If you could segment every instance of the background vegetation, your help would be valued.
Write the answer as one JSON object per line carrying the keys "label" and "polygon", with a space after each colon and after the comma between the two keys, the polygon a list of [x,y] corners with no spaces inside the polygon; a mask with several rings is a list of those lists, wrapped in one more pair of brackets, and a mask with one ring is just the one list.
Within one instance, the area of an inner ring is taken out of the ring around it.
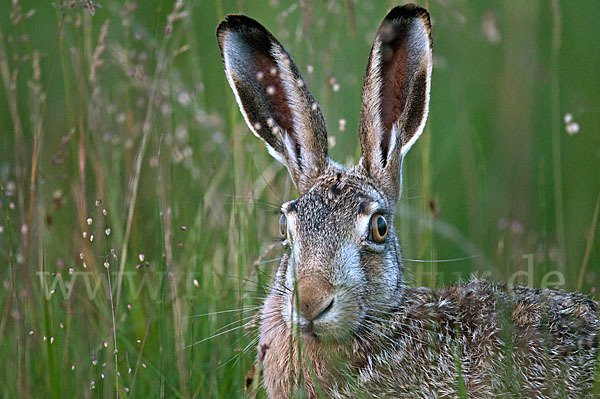
{"label": "background vegetation", "polygon": [[[11,1],[0,1],[0,280],[0,397],[240,397],[254,357],[253,316],[278,257],[276,210],[280,202],[297,196],[283,167],[270,158],[244,124],[224,77],[214,31],[226,13],[243,12],[260,20],[287,46],[325,112],[334,160],[355,163],[360,156],[357,131],[362,79],[370,46],[379,23],[394,1],[189,1],[147,0],[127,4],[117,1]],[[518,271],[528,271],[515,280],[536,286],[565,282],[560,287],[595,295],[600,269],[598,206],[600,199],[600,2],[431,0],[424,3],[432,12],[435,61],[430,115],[426,131],[405,162],[404,193],[397,216],[411,283],[436,287],[467,278],[474,272],[495,280],[508,280]]]}

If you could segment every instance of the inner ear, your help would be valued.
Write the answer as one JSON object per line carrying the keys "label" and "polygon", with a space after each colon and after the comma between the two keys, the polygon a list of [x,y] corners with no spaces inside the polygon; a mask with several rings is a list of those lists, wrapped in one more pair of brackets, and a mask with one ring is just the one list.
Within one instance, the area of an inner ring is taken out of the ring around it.
{"label": "inner ear", "polygon": [[406,26],[402,25],[400,30],[395,31],[392,24],[388,24],[387,26],[383,27],[380,38],[381,42],[382,81],[385,82],[382,86],[381,91],[381,97],[383,100],[381,106],[381,120],[383,131],[383,136],[381,139],[381,152],[386,155],[382,160],[385,168],[390,143],[391,133],[394,125],[398,120],[398,116],[403,114],[407,101],[407,94],[410,82],[408,69],[409,61],[408,41],[400,39],[407,35]]}
{"label": "inner ear", "polygon": [[[260,89],[267,98],[271,99],[267,103],[269,110],[269,114],[273,115],[274,121],[281,128],[288,132],[293,132],[293,118],[291,110],[289,106],[289,101],[282,81],[280,72],[275,61],[264,53],[260,53],[255,59],[253,69]],[[269,127],[269,121],[267,121],[267,127]]]}
{"label": "inner ear", "polygon": [[299,151],[297,138],[294,133],[294,120],[288,96],[285,89],[282,73],[271,54],[272,44],[264,38],[249,36],[256,40],[246,40],[246,47],[239,47],[237,52],[231,52],[230,56],[237,65],[236,72],[240,75],[236,81],[240,97],[249,100],[245,109],[248,117],[256,130],[269,129],[273,134],[263,136],[271,146],[279,150],[281,143],[281,129],[286,132],[293,143],[295,153]]}
{"label": "inner ear", "polygon": [[[425,101],[416,101],[406,102],[407,112],[404,111],[403,118],[400,122],[406,132],[415,132],[423,122],[423,117],[427,112],[427,102]],[[428,71],[425,69],[420,69],[414,76],[411,85],[408,97],[422,99],[428,98]],[[402,143],[403,149],[413,137],[408,135],[403,134],[401,137]]]}

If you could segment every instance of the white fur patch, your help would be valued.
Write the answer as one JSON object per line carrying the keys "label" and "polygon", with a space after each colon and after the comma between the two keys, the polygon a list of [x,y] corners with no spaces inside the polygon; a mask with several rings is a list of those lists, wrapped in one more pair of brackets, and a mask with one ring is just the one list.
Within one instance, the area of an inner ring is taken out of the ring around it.
{"label": "white fur patch", "polygon": [[429,38],[427,30],[422,21],[419,20],[414,22],[415,28],[415,32],[411,37],[411,41],[410,46],[414,48],[419,48],[416,54],[426,54],[422,61],[427,63],[427,72],[425,96],[425,104],[421,121],[415,132],[411,138],[401,149],[401,155],[403,158],[406,154],[421,135],[424,129],[426,123],[429,110],[430,93],[432,66],[432,57]]}
{"label": "white fur patch", "polygon": [[375,134],[372,141],[373,147],[371,149],[372,153],[367,155],[370,158],[378,165],[383,165],[383,154],[381,154],[381,143],[383,128],[381,120],[381,114],[382,110],[381,103],[381,95],[383,83],[381,73],[381,42],[378,38],[374,40],[372,52],[372,56],[368,73],[368,79],[369,83],[367,86],[369,92],[364,93],[365,98],[364,105],[367,109],[367,113],[372,119],[372,126],[370,126],[371,135]]}

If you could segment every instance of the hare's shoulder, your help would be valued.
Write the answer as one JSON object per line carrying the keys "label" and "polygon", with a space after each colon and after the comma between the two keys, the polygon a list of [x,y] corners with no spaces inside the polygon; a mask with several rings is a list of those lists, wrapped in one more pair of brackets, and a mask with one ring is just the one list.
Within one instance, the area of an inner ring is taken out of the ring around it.
{"label": "hare's shoulder", "polygon": [[491,283],[484,280],[474,279],[467,282],[435,291],[421,288],[406,290],[406,309],[397,313],[399,324],[406,326],[398,336],[414,335],[418,340],[408,341],[404,338],[404,343],[427,342],[429,355],[443,357],[450,351],[455,354],[457,345],[460,349],[463,372],[467,380],[487,374],[500,367],[506,368],[507,362],[522,373],[519,378],[525,386],[547,385],[547,376],[559,378],[566,373],[578,388],[585,387],[593,375],[597,356],[600,322],[600,304],[581,293]]}
{"label": "hare's shoulder", "polygon": [[404,291],[402,304],[379,329],[371,329],[370,333],[378,337],[365,358],[358,366],[365,387],[375,384],[397,392],[409,393],[415,397],[426,397],[432,392],[451,396],[456,395],[456,382],[459,374],[469,393],[475,397],[490,397],[499,392],[523,392],[525,396],[552,397],[551,392],[556,389],[565,390],[574,395],[583,395],[590,390],[593,382],[598,343],[598,303],[581,294],[555,290],[544,290],[518,286],[512,287],[483,280],[474,279],[467,282],[437,290],[425,288],[408,288]]}
{"label": "hare's shoulder", "polygon": [[580,293],[549,289],[541,289],[522,286],[509,286],[478,279],[473,280],[437,290],[425,288],[407,288],[402,303],[401,309],[396,313],[397,317],[424,322],[429,319],[444,323],[458,322],[469,324],[480,322],[489,322],[494,319],[498,322],[507,323],[517,328],[542,328],[546,325],[550,327],[561,325],[581,328],[592,327],[595,331],[599,325],[599,317],[600,307],[599,303]]}

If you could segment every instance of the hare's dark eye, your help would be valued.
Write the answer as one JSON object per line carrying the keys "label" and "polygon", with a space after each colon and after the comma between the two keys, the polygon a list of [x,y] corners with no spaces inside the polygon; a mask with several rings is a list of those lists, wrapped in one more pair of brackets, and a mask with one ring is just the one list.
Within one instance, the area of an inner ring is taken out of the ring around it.
{"label": "hare's dark eye", "polygon": [[374,214],[371,219],[371,236],[373,241],[377,243],[382,243],[384,240],[388,232],[388,226],[386,221],[384,217],[380,214]]}
{"label": "hare's dark eye", "polygon": [[285,239],[287,235],[287,219],[285,214],[282,214],[279,220],[279,231],[281,238]]}

